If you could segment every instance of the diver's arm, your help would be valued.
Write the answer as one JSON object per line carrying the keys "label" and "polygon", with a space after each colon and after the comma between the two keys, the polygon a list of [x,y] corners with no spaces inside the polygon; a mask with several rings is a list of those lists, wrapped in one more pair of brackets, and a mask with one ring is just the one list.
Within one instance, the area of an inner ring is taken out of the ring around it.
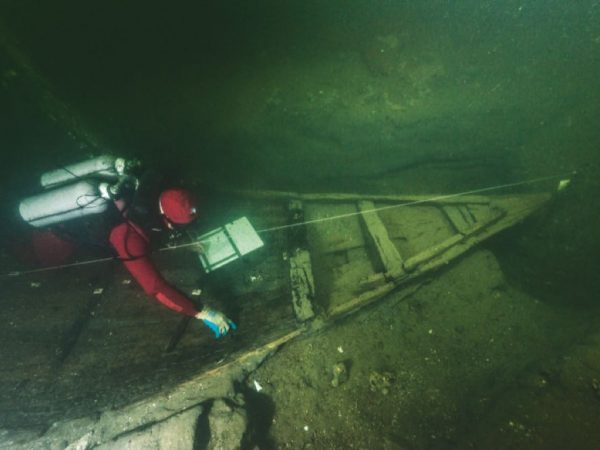
{"label": "diver's arm", "polygon": [[109,241],[128,270],[145,292],[153,297],[169,309],[188,316],[195,316],[200,312],[187,297],[168,283],[156,268],[148,255],[149,249],[149,241],[143,230],[129,220],[114,227],[110,234]]}
{"label": "diver's arm", "polygon": [[236,324],[219,311],[205,307],[200,310],[182,293],[167,282],[158,271],[148,256],[148,249],[149,241],[143,230],[131,221],[126,221],[113,228],[109,240],[126,267],[147,294],[154,296],[158,301],[168,308],[179,313],[199,319],[214,333],[216,338],[224,336],[232,329],[236,330]]}

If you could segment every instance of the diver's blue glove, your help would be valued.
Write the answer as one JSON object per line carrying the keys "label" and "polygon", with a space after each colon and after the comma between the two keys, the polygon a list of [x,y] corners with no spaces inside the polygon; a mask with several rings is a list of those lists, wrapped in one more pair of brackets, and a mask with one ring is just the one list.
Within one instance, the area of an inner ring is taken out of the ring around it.
{"label": "diver's blue glove", "polygon": [[196,315],[195,318],[202,320],[205,325],[213,331],[217,339],[227,334],[230,329],[235,330],[237,327],[235,323],[219,311],[213,310],[209,308],[205,308]]}

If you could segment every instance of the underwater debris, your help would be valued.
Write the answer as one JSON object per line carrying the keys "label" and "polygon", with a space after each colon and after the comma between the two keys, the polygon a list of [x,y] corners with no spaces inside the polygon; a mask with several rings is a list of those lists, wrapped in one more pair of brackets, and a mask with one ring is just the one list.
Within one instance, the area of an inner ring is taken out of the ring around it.
{"label": "underwater debris", "polygon": [[391,386],[394,381],[394,377],[392,373],[387,371],[381,371],[383,372],[376,371],[372,371],[369,376],[369,383],[371,391],[380,393],[383,395],[387,395]]}
{"label": "underwater debris", "polygon": [[332,368],[333,377],[330,384],[334,387],[337,387],[344,383],[348,380],[348,369],[345,362],[339,362],[334,364]]}

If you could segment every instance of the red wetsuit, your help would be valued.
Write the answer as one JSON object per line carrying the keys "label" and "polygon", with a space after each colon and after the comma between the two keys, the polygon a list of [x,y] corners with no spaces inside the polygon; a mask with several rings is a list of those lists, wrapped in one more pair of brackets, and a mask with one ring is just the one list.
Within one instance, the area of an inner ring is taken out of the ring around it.
{"label": "red wetsuit", "polygon": [[173,287],[163,278],[149,258],[149,239],[145,232],[136,224],[128,220],[112,228],[109,238],[110,243],[117,252],[126,267],[147,294],[154,296],[160,303],[177,312],[190,316],[195,316],[199,311],[187,297]]}

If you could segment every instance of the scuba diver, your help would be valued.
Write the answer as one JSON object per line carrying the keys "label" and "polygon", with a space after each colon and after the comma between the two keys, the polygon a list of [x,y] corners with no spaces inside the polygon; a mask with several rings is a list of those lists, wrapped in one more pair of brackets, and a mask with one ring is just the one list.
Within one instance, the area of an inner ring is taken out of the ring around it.
{"label": "scuba diver", "polygon": [[[134,173],[140,165],[139,161],[104,155],[74,164],[41,175],[41,183],[46,191],[20,201],[19,211],[22,218],[36,228],[58,225],[70,220],[112,211],[112,218],[108,235],[108,242],[119,258],[144,291],[168,308],[181,314],[199,319],[219,338],[236,328],[236,324],[221,312],[205,306],[199,309],[182,293],[164,279],[150,258],[150,239],[147,233],[131,216],[132,206],[140,184]],[[197,219],[196,201],[189,191],[179,188],[169,188],[159,194],[157,205],[162,223],[167,229],[175,231]]]}

